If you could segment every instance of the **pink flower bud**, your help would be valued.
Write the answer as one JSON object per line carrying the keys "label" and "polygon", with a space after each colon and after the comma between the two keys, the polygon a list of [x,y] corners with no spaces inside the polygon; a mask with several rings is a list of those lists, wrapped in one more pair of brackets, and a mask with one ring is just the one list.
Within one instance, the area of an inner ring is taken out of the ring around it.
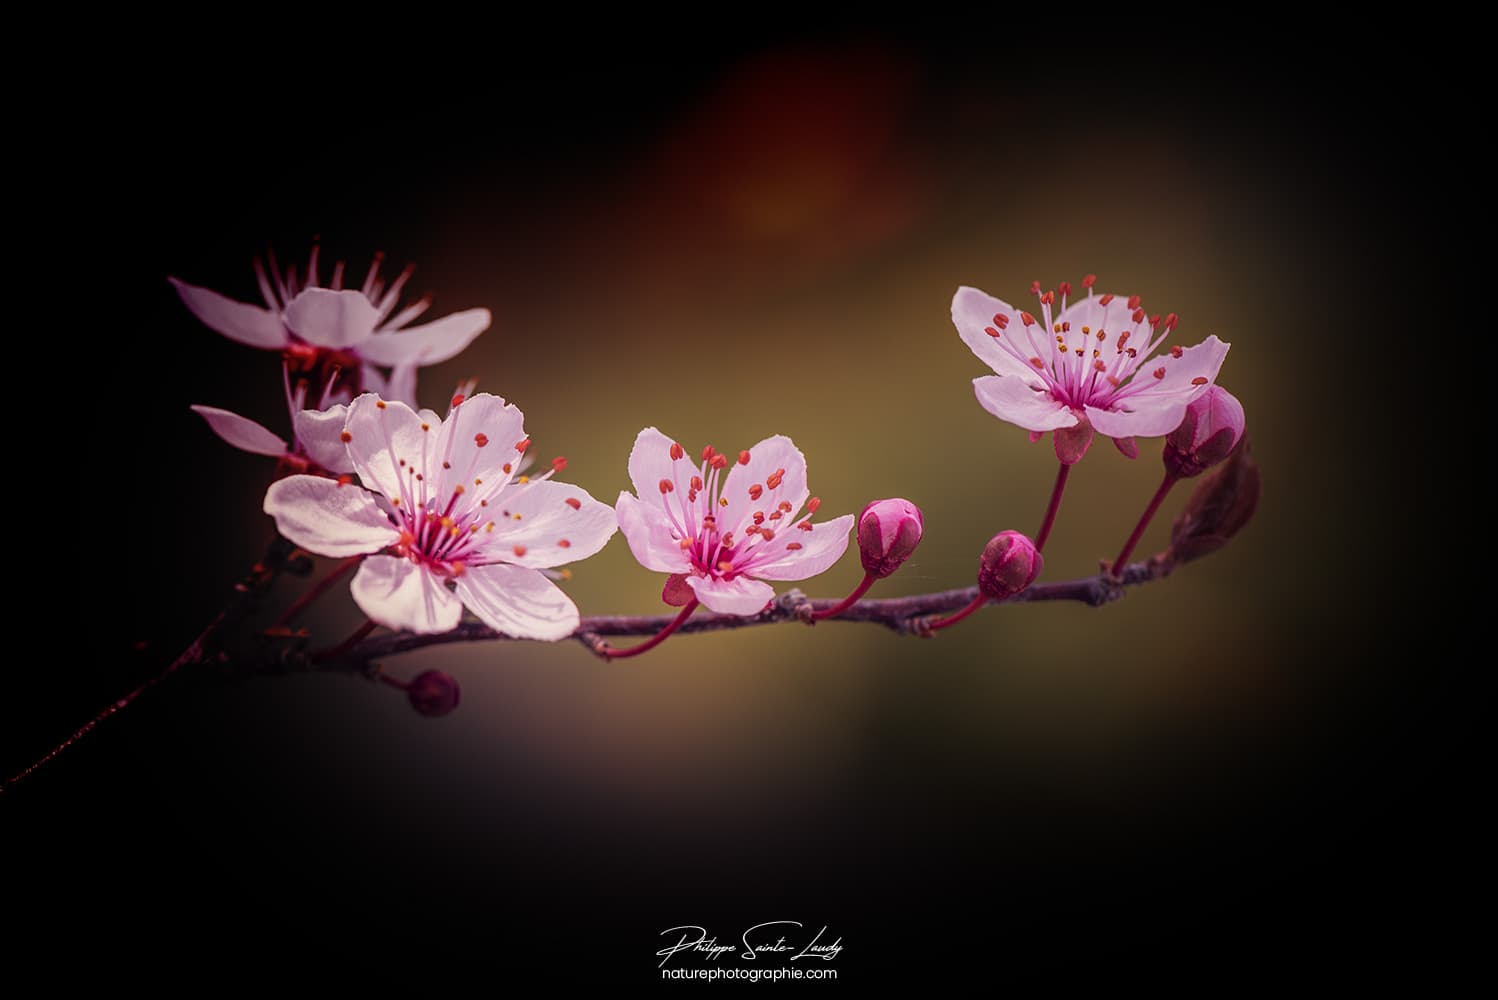
{"label": "pink flower bud", "polygon": [[460,699],[460,689],[456,680],[441,671],[429,670],[418,675],[410,681],[406,688],[410,703],[417,713],[429,717],[439,717],[450,713],[458,706]]}
{"label": "pink flower bud", "polygon": [[994,536],[985,547],[980,562],[978,585],[981,592],[990,599],[1003,600],[1020,593],[1034,581],[1043,568],[1043,557],[1029,537],[1018,531],[1006,530]]}
{"label": "pink flower bud", "polygon": [[865,507],[858,519],[858,541],[862,564],[867,573],[877,578],[884,578],[896,571],[915,550],[922,536],[923,520],[921,511],[907,500],[896,498],[872,502]]}
{"label": "pink flower bud", "polygon": [[1167,470],[1177,478],[1195,477],[1220,462],[1230,454],[1245,430],[1245,414],[1241,403],[1226,389],[1213,385],[1189,405],[1180,426],[1167,436],[1162,457]]}

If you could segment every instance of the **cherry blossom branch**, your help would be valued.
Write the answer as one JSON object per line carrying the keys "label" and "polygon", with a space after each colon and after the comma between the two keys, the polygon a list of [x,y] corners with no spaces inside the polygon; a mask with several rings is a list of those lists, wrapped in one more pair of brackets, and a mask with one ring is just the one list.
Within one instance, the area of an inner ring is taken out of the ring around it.
{"label": "cherry blossom branch", "polygon": [[[901,634],[929,635],[929,617],[958,609],[972,603],[979,594],[977,586],[903,597],[857,600],[834,620],[881,624]],[[1127,588],[1162,579],[1175,567],[1166,557],[1158,556],[1128,565],[1116,576],[1106,573],[1063,582],[1035,584],[1003,603],[1010,604],[1073,600],[1096,608],[1123,597]],[[466,622],[449,632],[437,634],[387,633],[363,640],[335,659],[308,665],[313,669],[371,672],[370,664],[380,658],[433,646],[464,642],[516,640],[476,622]],[[814,624],[813,615],[842,603],[842,599],[811,599],[793,588],[756,616],[700,615],[680,623],[674,630],[678,634],[717,632],[748,627],[795,622]],[[610,659],[606,637],[658,635],[680,616],[674,614],[644,616],[612,615],[585,617],[571,637],[605,659]]]}

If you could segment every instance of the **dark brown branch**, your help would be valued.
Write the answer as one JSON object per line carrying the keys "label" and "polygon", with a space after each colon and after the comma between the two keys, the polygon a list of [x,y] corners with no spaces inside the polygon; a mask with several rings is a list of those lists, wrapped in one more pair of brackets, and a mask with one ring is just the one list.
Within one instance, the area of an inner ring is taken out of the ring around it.
{"label": "dark brown branch", "polygon": [[[929,617],[965,606],[977,596],[976,586],[897,598],[860,600],[831,621],[878,623],[902,634],[926,635],[925,625]],[[1106,573],[1064,582],[1036,584],[1004,603],[1011,604],[1047,601],[1075,601],[1098,607],[1123,597],[1126,588],[1160,579],[1171,571],[1169,560],[1159,556],[1128,565],[1116,579]],[[467,621],[451,632],[429,635],[406,633],[382,634],[359,643],[337,659],[314,665],[319,669],[367,672],[372,661],[391,655],[449,643],[516,640],[479,623]],[[715,632],[746,627],[793,622],[811,623],[811,613],[838,605],[837,599],[809,599],[794,588],[779,597],[769,608],[755,616],[701,614],[680,625],[679,634]],[[585,616],[571,637],[597,653],[606,637],[654,635],[671,622],[675,614],[647,616]]]}

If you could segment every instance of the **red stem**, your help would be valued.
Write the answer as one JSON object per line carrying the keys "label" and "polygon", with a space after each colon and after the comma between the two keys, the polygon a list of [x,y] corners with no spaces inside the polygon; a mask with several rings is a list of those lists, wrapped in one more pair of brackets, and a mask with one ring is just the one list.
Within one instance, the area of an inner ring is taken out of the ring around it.
{"label": "red stem", "polygon": [[1035,545],[1037,552],[1041,552],[1048,538],[1058,513],[1067,482],[1071,466],[1066,464],[1062,463],[1059,468],[1049,503],[1040,529],[1035,539]]}
{"label": "red stem", "polygon": [[1164,478],[1120,552],[1111,569],[1111,575],[1118,576],[1151,521],[1174,484],[1178,481],[1176,476],[1167,472]]}
{"label": "red stem", "polygon": [[[973,613],[989,601],[988,597],[980,591],[969,604],[949,617],[928,624],[927,628],[932,632],[948,627],[961,621]],[[1062,466],[1063,470],[1068,467]]]}
{"label": "red stem", "polygon": [[641,644],[621,650],[606,646],[601,651],[606,658],[611,660],[632,657],[648,651],[661,643],[678,629],[691,615],[699,605],[698,600],[694,598],[687,603],[676,617],[658,633]]}
{"label": "red stem", "polygon": [[338,646],[312,655],[314,662],[321,662],[336,659],[353,648],[370,635],[378,626],[373,620],[367,620]]}
{"label": "red stem", "polygon": [[286,626],[313,603],[335,583],[351,570],[359,565],[365,556],[359,555],[344,561],[304,593],[286,609],[276,621],[274,626]]}
{"label": "red stem", "polygon": [[845,598],[833,607],[813,613],[812,620],[821,620],[837,616],[855,603],[863,596],[875,581],[874,575],[866,572],[865,576],[858,586]]}

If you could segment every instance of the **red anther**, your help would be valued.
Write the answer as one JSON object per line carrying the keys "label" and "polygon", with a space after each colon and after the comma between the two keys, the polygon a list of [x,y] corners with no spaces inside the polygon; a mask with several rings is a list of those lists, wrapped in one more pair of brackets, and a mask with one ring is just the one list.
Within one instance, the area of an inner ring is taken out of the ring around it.
{"label": "red anther", "polygon": [[564,538],[558,540],[557,545],[561,548],[570,548],[570,540]]}
{"label": "red anther", "polygon": [[760,511],[756,511],[753,515],[753,521],[756,525],[764,523],[765,517],[764,512]]}
{"label": "red anther", "polygon": [[347,443],[352,440],[352,435],[347,431],[345,430],[340,433],[340,438],[342,442]]}
{"label": "red anther", "polygon": [[699,475],[694,474],[691,478],[689,485],[691,491],[693,492],[700,491],[703,487],[703,483]]}
{"label": "red anther", "polygon": [[454,408],[458,407],[464,401],[465,397],[463,394],[459,393],[452,396],[450,402],[450,406]]}
{"label": "red anther", "polygon": [[1054,303],[1055,297],[1055,291],[1045,291],[1040,297],[1040,302],[1044,305],[1049,305]]}
{"label": "red anther", "polygon": [[421,428],[423,432],[428,432],[430,429],[430,425],[425,422],[421,424]]}
{"label": "red anther", "polygon": [[1037,357],[1032,357],[1029,362],[1037,369],[1044,369],[1044,364],[1041,358]]}
{"label": "red anther", "polygon": [[1182,347],[1179,345],[1172,345],[1169,350],[1172,357],[1177,359],[1181,358],[1184,352]]}
{"label": "red anther", "polygon": [[689,489],[688,494],[688,502],[694,504],[699,492],[695,489]]}
{"label": "red anther", "polygon": [[704,447],[701,457],[703,461],[708,461],[715,453],[714,446],[708,445]]}
{"label": "red anther", "polygon": [[1100,360],[1095,360],[1093,366],[1095,371],[1101,373],[1105,372],[1107,367],[1105,363]]}
{"label": "red anther", "polygon": [[684,448],[678,443],[673,443],[670,447],[670,456],[673,461],[681,459],[684,455]]}
{"label": "red anther", "polygon": [[1101,329],[1097,332],[1096,337],[1100,343],[1106,341],[1107,337],[1106,332]]}
{"label": "red anther", "polygon": [[1033,294],[1039,295],[1041,291],[1041,286],[1039,280],[1032,281],[1031,292]]}
{"label": "red anther", "polygon": [[721,539],[721,543],[724,549],[731,549],[733,546],[733,535],[731,531],[723,535]]}
{"label": "red anther", "polygon": [[744,529],[747,534],[758,534],[762,529],[757,522],[748,526]]}
{"label": "red anther", "polygon": [[1137,349],[1133,348],[1127,348],[1126,352],[1129,356],[1132,359],[1136,358],[1138,353]]}
{"label": "red anther", "polygon": [[764,487],[759,484],[753,484],[748,489],[748,494],[751,500],[757,501],[763,494]]}
{"label": "red anther", "polygon": [[1159,314],[1155,314],[1149,317],[1150,326],[1153,328],[1158,326],[1161,318]]}
{"label": "red anther", "polygon": [[803,547],[799,542],[791,542],[786,545],[786,549],[789,551],[801,550]]}
{"label": "red anther", "polygon": [[1114,375],[1108,375],[1105,380],[1112,386],[1116,388],[1121,384],[1120,380]]}
{"label": "red anther", "polygon": [[1163,379],[1163,378],[1167,370],[1163,366],[1154,370],[1153,377],[1157,379]]}
{"label": "red anther", "polygon": [[1001,330],[1006,329],[1009,322],[1009,317],[1004,314],[995,314],[994,318],[994,324]]}
{"label": "red anther", "polygon": [[1205,377],[1198,376],[1192,379],[1192,384],[1198,386],[1207,384],[1209,380]]}
{"label": "red anther", "polygon": [[377,400],[376,404],[377,408],[383,410],[388,406],[384,400]]}
{"label": "red anther", "polygon": [[1071,325],[1069,321],[1060,324],[1063,333],[1069,333],[1071,329]]}
{"label": "red anther", "polygon": [[482,448],[486,446],[489,442],[488,437],[481,432],[474,435],[474,441],[477,447]]}
{"label": "red anther", "polygon": [[1127,304],[1129,309],[1134,310],[1140,308],[1141,304],[1141,297],[1138,295],[1133,295],[1128,298]]}
{"label": "red anther", "polygon": [[783,468],[779,468],[773,473],[766,478],[766,486],[772,490],[778,489],[782,483],[786,470]]}
{"label": "red anther", "polygon": [[775,536],[775,533],[773,529],[765,528],[760,529],[760,535],[764,542],[771,542]]}
{"label": "red anther", "polygon": [[813,531],[813,526],[810,521],[803,521],[798,524],[799,530],[806,531]]}
{"label": "red anther", "polygon": [[465,492],[465,488],[461,483],[454,486],[454,496],[460,496]]}
{"label": "red anther", "polygon": [[709,461],[710,467],[720,470],[725,468],[728,463],[726,456],[719,454],[714,454]]}
{"label": "red anther", "polygon": [[513,554],[517,557],[522,557],[526,555],[527,551],[526,546],[519,544],[513,546]]}
{"label": "red anther", "polygon": [[1165,318],[1165,324],[1167,329],[1173,330],[1177,325],[1179,321],[1178,315],[1174,313],[1169,313]]}
{"label": "red anther", "polygon": [[1072,292],[1072,287],[1070,282],[1062,281],[1058,286],[1057,290],[1061,296],[1070,296]]}
{"label": "red anther", "polygon": [[702,520],[702,526],[704,530],[709,531],[716,530],[716,519],[714,515],[708,513]]}
{"label": "red anther", "polygon": [[750,452],[747,450],[743,450],[739,453],[738,462],[741,465],[747,465],[750,460]]}
{"label": "red anther", "polygon": [[1137,324],[1143,321],[1145,314],[1143,308],[1136,308],[1132,314],[1132,321]]}
{"label": "red anther", "polygon": [[999,330],[991,326],[989,327],[985,327],[985,333],[993,338],[998,338],[1001,336]]}
{"label": "red anther", "polygon": [[1034,325],[1035,319],[1030,313],[1021,311],[1020,316],[1023,325],[1027,327]]}
{"label": "red anther", "polygon": [[1081,282],[1082,288],[1091,289],[1095,285],[1097,278],[1096,274],[1089,273],[1084,276]]}
{"label": "red anther", "polygon": [[819,509],[821,505],[821,501],[819,497],[813,496],[807,503],[807,509],[809,513],[815,514]]}
{"label": "red anther", "polygon": [[788,513],[792,511],[792,505],[787,501],[781,501],[776,508],[783,513]]}
{"label": "red anther", "polygon": [[674,484],[668,479],[663,478],[659,482],[658,487],[663,496],[664,495],[674,491]]}
{"label": "red anther", "polygon": [[505,463],[502,468],[502,471],[506,474],[510,474],[513,468],[511,463]]}
{"label": "red anther", "polygon": [[531,444],[531,440],[527,438],[518,442],[517,441],[514,447],[517,452],[524,453]]}
{"label": "red anther", "polygon": [[580,499],[573,497],[567,497],[564,502],[569,506],[575,510],[580,509]]}
{"label": "red anther", "polygon": [[771,512],[769,516],[769,520],[776,521],[782,519],[784,516],[784,512],[778,509]]}
{"label": "red anther", "polygon": [[563,470],[567,467],[567,459],[561,455],[552,460],[552,466],[555,471],[559,472]]}
{"label": "red anther", "polygon": [[1108,305],[1114,300],[1115,296],[1110,293],[1100,296],[1099,303],[1104,306]]}

